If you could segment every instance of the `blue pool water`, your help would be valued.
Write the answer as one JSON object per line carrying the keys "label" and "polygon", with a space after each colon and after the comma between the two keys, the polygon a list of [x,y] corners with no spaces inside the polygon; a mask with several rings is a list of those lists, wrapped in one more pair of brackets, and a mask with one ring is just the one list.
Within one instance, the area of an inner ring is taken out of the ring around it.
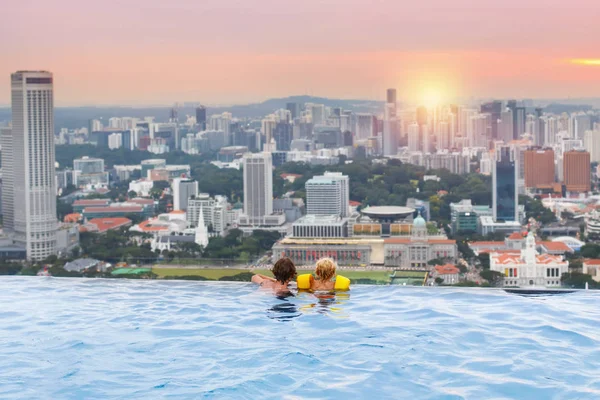
{"label": "blue pool water", "polygon": [[0,279],[0,398],[21,399],[88,399],[223,398],[324,399],[328,398],[411,399],[600,399],[600,296],[588,292],[542,297],[524,297],[491,290],[356,286],[348,297],[320,301],[308,294],[280,300],[247,284],[9,277]]}

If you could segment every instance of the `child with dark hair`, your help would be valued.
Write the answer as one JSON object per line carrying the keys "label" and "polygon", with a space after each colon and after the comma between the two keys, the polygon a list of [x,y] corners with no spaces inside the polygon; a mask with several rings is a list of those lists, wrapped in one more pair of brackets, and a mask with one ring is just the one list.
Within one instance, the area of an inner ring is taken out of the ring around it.
{"label": "child with dark hair", "polygon": [[289,282],[293,280],[296,276],[296,269],[294,263],[288,258],[282,258],[276,262],[271,271],[275,277],[273,278],[260,274],[256,274],[252,277],[251,281],[263,287],[270,288],[276,292],[280,292],[289,291],[288,286]]}

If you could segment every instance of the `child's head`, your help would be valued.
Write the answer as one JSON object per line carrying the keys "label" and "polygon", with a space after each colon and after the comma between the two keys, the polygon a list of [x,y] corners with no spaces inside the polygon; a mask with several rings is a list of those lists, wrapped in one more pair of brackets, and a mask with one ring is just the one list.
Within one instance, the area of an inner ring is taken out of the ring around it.
{"label": "child's head", "polygon": [[316,266],[315,273],[318,278],[324,281],[328,281],[334,277],[336,273],[336,265],[334,261],[330,258],[323,258],[317,261]]}
{"label": "child's head", "polygon": [[272,270],[272,272],[276,280],[281,283],[284,284],[294,278],[296,274],[296,269],[294,263],[288,258],[280,258],[275,264]]}

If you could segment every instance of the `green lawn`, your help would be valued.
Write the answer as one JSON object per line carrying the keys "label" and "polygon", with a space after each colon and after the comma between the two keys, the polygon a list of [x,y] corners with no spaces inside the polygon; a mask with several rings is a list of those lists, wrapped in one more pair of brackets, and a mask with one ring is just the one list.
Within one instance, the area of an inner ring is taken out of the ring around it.
{"label": "green lawn", "polygon": [[[269,276],[273,276],[269,270],[261,269],[250,270],[246,269],[226,268],[195,268],[191,269],[185,268],[175,268],[153,267],[151,271],[160,278],[178,276],[200,276],[212,280],[217,280],[222,277],[235,275],[246,272],[260,273]],[[344,270],[338,272],[342,275],[352,280],[359,279],[371,279],[383,283],[390,283],[390,276],[394,271],[377,270],[350,271]],[[422,278],[424,274],[408,271],[400,272],[395,276],[410,277],[414,274]],[[310,273],[310,270],[298,270],[298,274]]]}
{"label": "green lawn", "polygon": [[175,268],[153,267],[151,271],[160,278],[171,276],[201,276],[208,279],[217,280],[222,277],[227,276],[231,276],[246,272],[252,272],[272,276],[269,270],[261,270],[257,269],[255,270],[228,268],[196,268],[192,269],[182,268]]}

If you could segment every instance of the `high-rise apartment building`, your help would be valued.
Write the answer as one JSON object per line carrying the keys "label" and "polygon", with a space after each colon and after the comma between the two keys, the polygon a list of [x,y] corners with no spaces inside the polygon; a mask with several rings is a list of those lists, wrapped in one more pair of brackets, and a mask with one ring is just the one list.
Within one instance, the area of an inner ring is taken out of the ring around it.
{"label": "high-rise apartment building", "polygon": [[172,180],[173,198],[173,210],[187,210],[188,200],[198,195],[198,182],[187,178],[176,178]]}
{"label": "high-rise apartment building", "polygon": [[493,185],[492,189],[493,193],[493,219],[496,221],[518,221],[518,196],[517,189],[518,163],[510,146],[497,146],[493,163],[493,170],[492,175]]}
{"label": "high-rise apartment building", "polygon": [[563,154],[563,169],[564,183],[568,192],[589,192],[591,188],[591,177],[590,154],[589,152],[582,150],[571,150]]}
{"label": "high-rise apartment building", "polygon": [[525,185],[527,188],[548,189],[552,187],[555,182],[555,178],[554,151],[551,149],[532,149],[524,151],[524,159]]}
{"label": "high-rise apartment building", "polygon": [[246,154],[243,158],[244,198],[244,213],[250,224],[262,224],[265,217],[273,214],[273,176],[272,157],[270,153],[263,152],[263,153]]}
{"label": "high-rise apartment building", "polygon": [[591,162],[600,162],[600,129],[598,130],[589,130],[585,132],[584,139],[584,145],[586,149],[590,152],[590,158]]}
{"label": "high-rise apartment building", "polygon": [[342,217],[346,217],[350,215],[349,206],[349,177],[338,173],[327,172],[321,176],[315,176],[306,182],[307,214],[318,215],[336,215]]}
{"label": "high-rise apartment building", "polygon": [[57,237],[55,170],[53,83],[53,75],[45,71],[19,71],[11,75],[12,103],[12,130],[11,139],[12,155],[9,160],[12,173],[13,190],[12,191],[14,215],[12,224],[15,244],[25,247],[28,259],[41,260],[56,253]]}

